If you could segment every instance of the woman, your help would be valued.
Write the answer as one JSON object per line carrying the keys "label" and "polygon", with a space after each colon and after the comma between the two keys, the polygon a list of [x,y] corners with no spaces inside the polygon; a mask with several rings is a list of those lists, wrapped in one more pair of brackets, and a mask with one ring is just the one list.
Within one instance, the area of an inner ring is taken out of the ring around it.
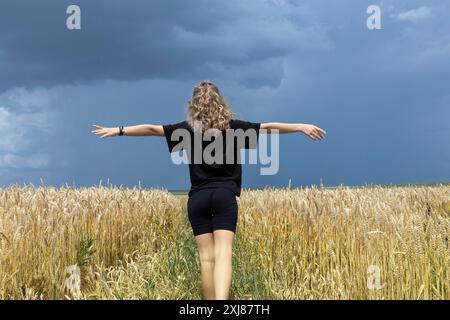
{"label": "woman", "polygon": [[[320,140],[324,138],[325,131],[313,125],[308,124],[268,123],[253,123],[234,119],[233,114],[216,85],[209,81],[203,81],[195,86],[192,97],[188,104],[187,120],[175,124],[163,125],[154,125],[148,124],[114,128],[106,128],[95,124],[92,133],[101,137],[110,137],[119,135],[132,136],[165,136],[170,152],[186,149],[188,158],[191,184],[188,202],[188,216],[195,238],[199,253],[201,269],[201,276],[204,299],[228,299],[232,275],[232,246],[236,229],[238,209],[236,197],[240,195],[241,187],[241,167],[239,153],[240,148],[256,148],[255,139],[250,143],[252,131],[257,142],[259,132],[278,133],[291,133],[298,132],[303,133],[314,140]],[[222,141],[223,148],[214,148],[210,155],[215,161],[203,159],[210,144],[217,140]],[[210,137],[201,141],[201,148],[200,153],[195,151],[195,137]],[[227,132],[235,132],[245,135],[241,143],[236,142],[240,139],[238,134],[227,136]],[[185,142],[180,137],[187,133]]]}

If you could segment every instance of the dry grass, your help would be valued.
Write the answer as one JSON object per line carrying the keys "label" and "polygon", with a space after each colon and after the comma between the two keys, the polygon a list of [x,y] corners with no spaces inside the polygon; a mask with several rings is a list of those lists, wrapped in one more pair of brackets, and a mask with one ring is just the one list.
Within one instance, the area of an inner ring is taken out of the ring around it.
{"label": "dry grass", "polygon": [[[277,189],[244,192],[239,200],[240,213],[234,255],[232,299],[450,299],[450,186],[416,187],[371,188],[323,190],[314,188],[293,190]],[[66,288],[66,267],[76,264],[81,268],[81,295],[75,298],[95,299],[201,299],[197,254],[185,210],[185,200],[160,190],[124,189],[99,187],[82,189],[58,188],[13,187],[0,190],[0,299],[74,298],[74,294]],[[370,290],[367,286],[368,267],[372,265],[379,267],[382,288]]]}

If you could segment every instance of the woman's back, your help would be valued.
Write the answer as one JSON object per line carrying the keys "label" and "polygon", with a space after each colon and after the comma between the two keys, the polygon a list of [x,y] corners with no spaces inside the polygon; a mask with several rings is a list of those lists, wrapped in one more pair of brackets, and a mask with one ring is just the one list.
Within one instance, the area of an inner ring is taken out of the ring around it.
{"label": "woman's back", "polygon": [[215,187],[223,187],[232,190],[236,195],[240,196],[242,176],[240,150],[244,148],[255,148],[259,135],[260,123],[255,123],[232,119],[228,122],[228,129],[222,130],[215,130],[211,129],[204,131],[192,129],[188,122],[184,121],[177,123],[163,126],[165,136],[170,152],[185,151],[189,167],[191,186],[191,192],[201,189]]}

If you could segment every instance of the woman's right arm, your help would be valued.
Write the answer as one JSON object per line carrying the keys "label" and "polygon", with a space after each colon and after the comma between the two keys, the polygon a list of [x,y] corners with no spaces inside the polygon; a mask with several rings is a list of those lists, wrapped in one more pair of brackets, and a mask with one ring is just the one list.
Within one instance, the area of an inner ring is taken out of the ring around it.
{"label": "woman's right arm", "polygon": [[[144,124],[143,125],[127,126],[123,128],[123,136],[164,136],[163,126],[160,125]],[[92,130],[91,132],[96,135],[100,136],[101,138],[106,137],[111,137],[119,135],[119,127],[115,127],[109,128],[98,125],[93,125],[96,129]]]}
{"label": "woman's right arm", "polygon": [[323,129],[311,124],[294,123],[269,122],[271,123],[261,123],[260,129],[267,130],[268,133],[278,133],[282,134],[289,133],[297,133],[295,132],[303,133],[309,137],[314,140],[322,140],[326,133]]}

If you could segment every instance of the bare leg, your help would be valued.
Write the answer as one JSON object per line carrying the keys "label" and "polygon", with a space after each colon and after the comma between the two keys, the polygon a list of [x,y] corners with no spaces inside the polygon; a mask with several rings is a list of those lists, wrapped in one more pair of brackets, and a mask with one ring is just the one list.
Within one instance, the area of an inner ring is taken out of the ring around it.
{"label": "bare leg", "polygon": [[227,230],[215,230],[214,233],[214,253],[215,259],[214,276],[215,298],[218,300],[224,300],[228,299],[232,276],[232,248],[234,237],[234,232]]}
{"label": "bare leg", "polygon": [[209,300],[215,300],[214,279],[214,267],[215,263],[214,248],[214,238],[212,233],[206,233],[196,236],[195,238],[199,252],[200,261],[201,269],[201,277],[204,299]]}

